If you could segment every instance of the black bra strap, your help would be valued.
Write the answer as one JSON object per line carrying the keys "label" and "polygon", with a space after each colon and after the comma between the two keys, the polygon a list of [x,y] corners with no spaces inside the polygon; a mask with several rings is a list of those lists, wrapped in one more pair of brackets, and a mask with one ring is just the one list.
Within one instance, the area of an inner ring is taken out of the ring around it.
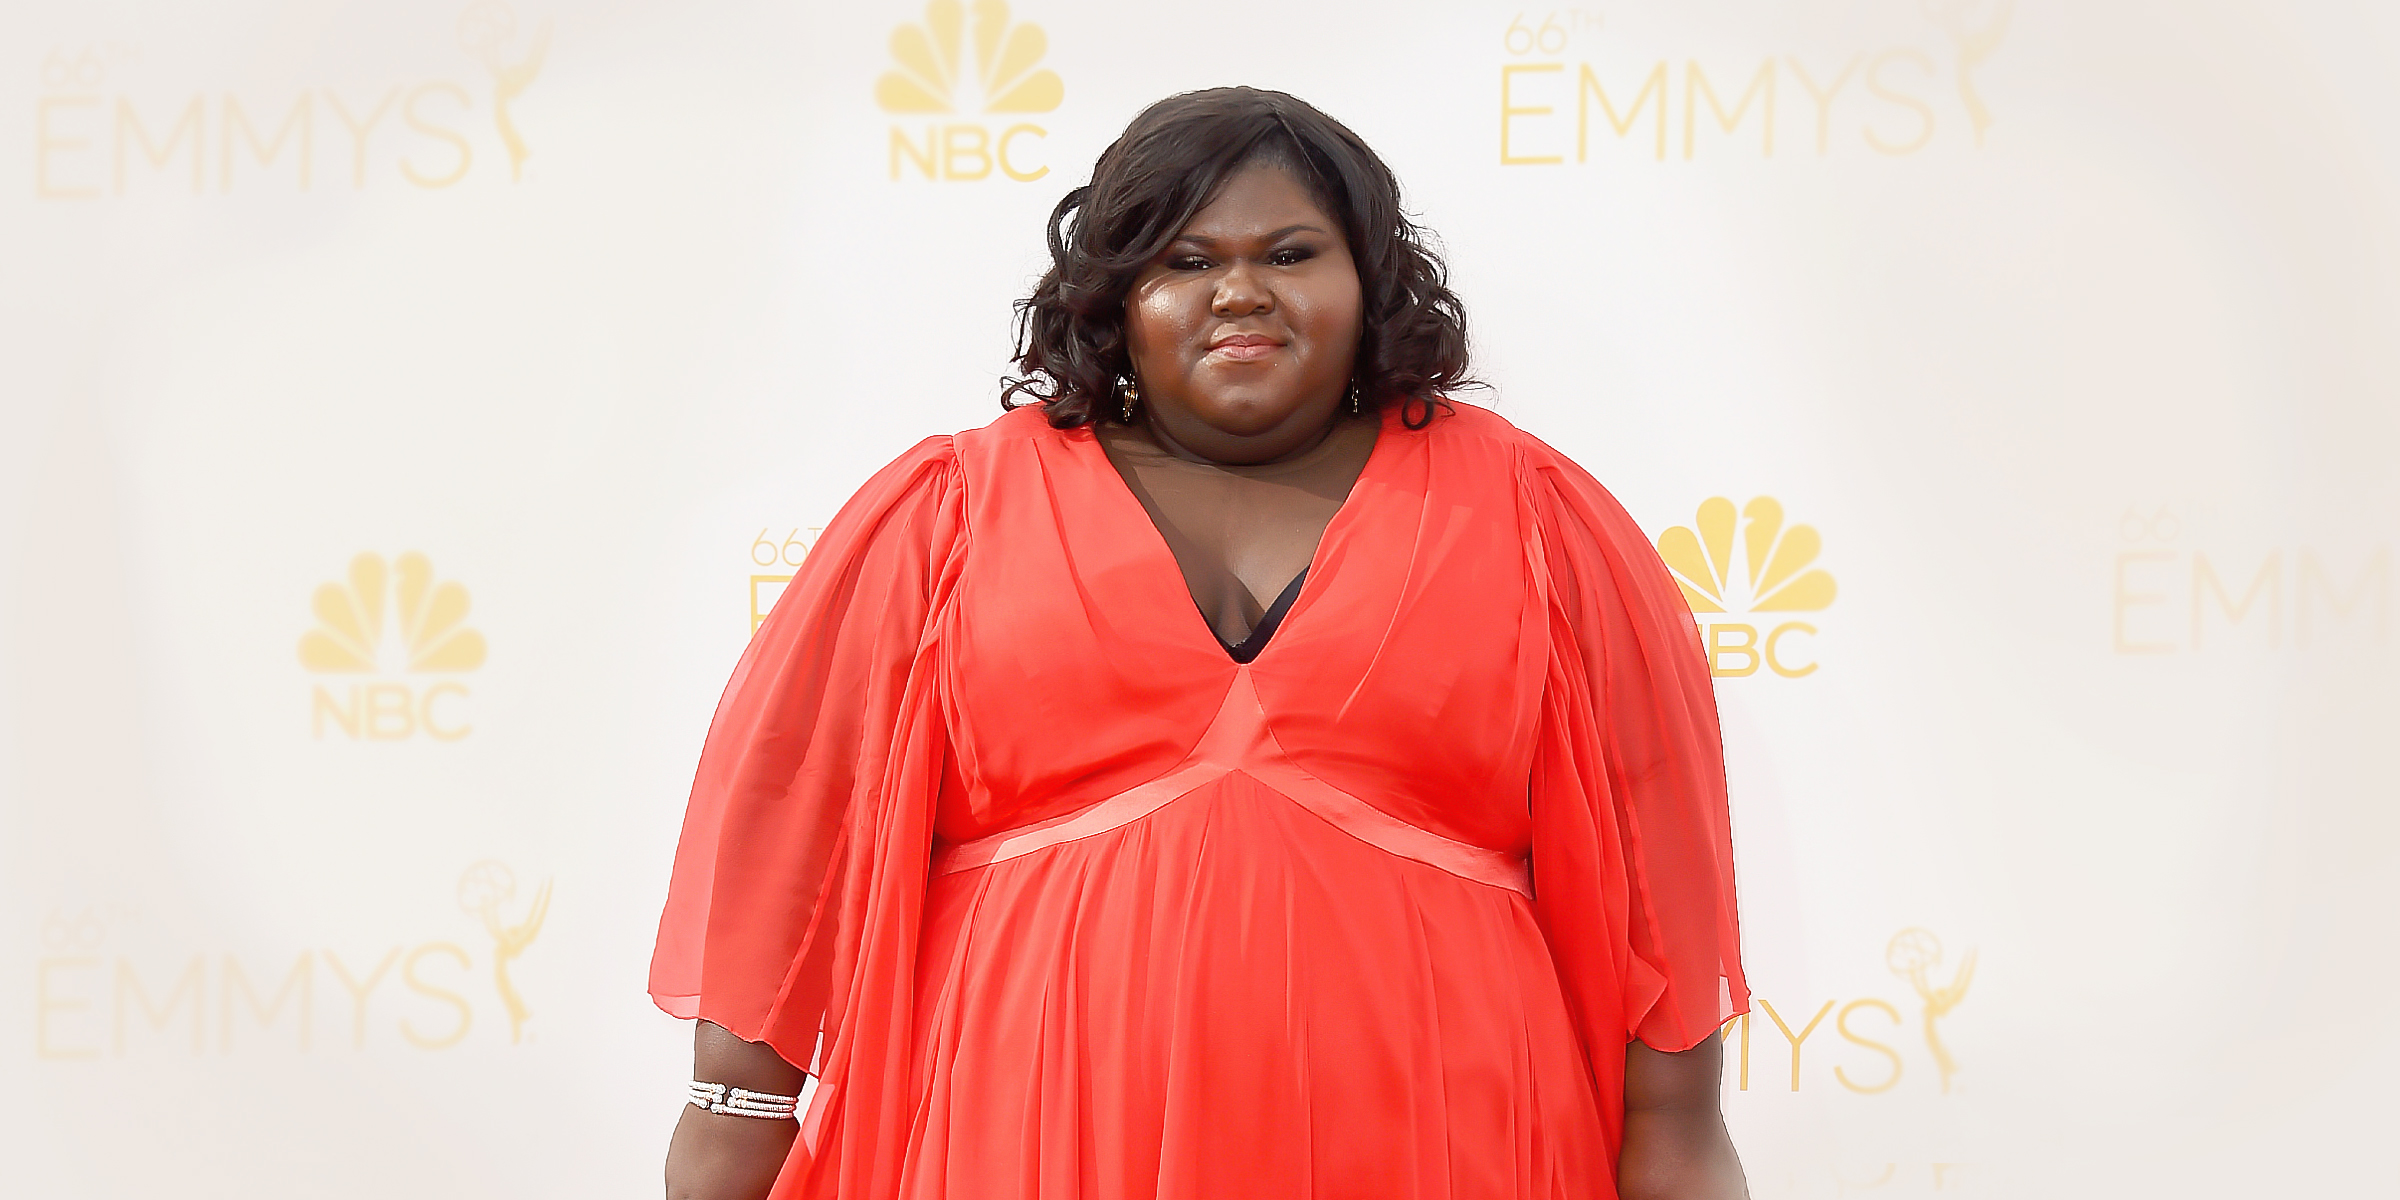
{"label": "black bra strap", "polygon": [[1250,663],[1263,650],[1299,594],[1307,575],[1307,569],[1303,568],[1287,585],[1267,609],[1259,621],[1240,643],[1225,642],[1221,635],[1218,639],[1235,662]]}

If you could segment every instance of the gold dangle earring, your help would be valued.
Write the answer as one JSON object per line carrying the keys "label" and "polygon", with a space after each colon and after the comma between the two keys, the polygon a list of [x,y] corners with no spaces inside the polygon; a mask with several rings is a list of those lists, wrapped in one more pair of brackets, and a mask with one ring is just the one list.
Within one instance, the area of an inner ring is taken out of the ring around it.
{"label": "gold dangle earring", "polygon": [[1348,401],[1350,410],[1353,415],[1359,415],[1363,412],[1361,394],[1357,383],[1354,378],[1349,384],[1348,395]]}
{"label": "gold dangle earring", "polygon": [[1135,420],[1136,408],[1140,398],[1137,386],[1132,380],[1128,379],[1121,383],[1120,390],[1121,407],[1120,414],[1122,423],[1130,424]]}

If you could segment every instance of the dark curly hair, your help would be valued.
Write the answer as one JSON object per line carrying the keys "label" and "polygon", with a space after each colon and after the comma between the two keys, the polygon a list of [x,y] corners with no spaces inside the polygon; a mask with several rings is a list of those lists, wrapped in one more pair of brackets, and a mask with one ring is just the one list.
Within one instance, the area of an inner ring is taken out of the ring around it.
{"label": "dark curly hair", "polygon": [[1031,295],[1017,302],[1016,377],[1006,380],[1002,407],[1045,402],[1049,424],[1063,429],[1088,424],[1111,413],[1116,382],[1132,374],[1123,329],[1125,302],[1134,282],[1239,168],[1264,161],[1291,170],[1323,210],[1340,221],[1361,280],[1363,329],[1352,375],[1363,408],[1401,402],[1404,421],[1414,429],[1429,424],[1448,391],[1470,386],[1465,312],[1424,232],[1401,210],[1398,181],[1384,162],[1352,131],[1304,101],[1281,92],[1234,86],[1175,95],[1146,108],[1099,158],[1089,184],[1070,191],[1054,209],[1046,232],[1052,264]]}

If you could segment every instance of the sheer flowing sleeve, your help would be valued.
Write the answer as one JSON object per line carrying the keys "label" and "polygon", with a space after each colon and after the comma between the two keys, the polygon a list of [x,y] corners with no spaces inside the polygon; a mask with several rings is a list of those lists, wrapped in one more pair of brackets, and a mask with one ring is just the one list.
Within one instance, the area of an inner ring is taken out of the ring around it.
{"label": "sheer flowing sleeve", "polygon": [[821,1074],[839,1047],[845,1014],[883,1007],[896,960],[911,959],[944,742],[928,659],[962,539],[959,475],[951,438],[930,438],[875,475],[827,526],[741,658],[716,710],[697,768],[652,963],[649,988],[658,1006],[680,1018],[705,1018],[748,1040],[769,1042],[788,1060]]}
{"label": "sheer flowing sleeve", "polygon": [[1602,1076],[1616,1077],[1623,1059],[1610,1048],[1635,1037],[1655,1049],[1678,1052],[1696,1045],[1749,1004],[1740,958],[1725,773],[1712,681],[1688,606],[1642,531],[1609,493],[1572,461],[1529,438],[1520,481],[1535,539],[1533,573],[1547,604],[1551,633],[1542,733],[1531,785],[1535,906]]}

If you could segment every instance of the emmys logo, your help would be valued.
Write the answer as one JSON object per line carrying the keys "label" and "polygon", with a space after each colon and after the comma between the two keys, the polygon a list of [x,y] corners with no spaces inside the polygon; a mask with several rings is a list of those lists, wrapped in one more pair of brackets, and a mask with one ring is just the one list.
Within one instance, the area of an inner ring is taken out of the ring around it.
{"label": "emmys logo", "polygon": [[[477,143],[466,120],[476,107],[476,89],[446,77],[403,79],[366,93],[326,86],[266,98],[234,88],[194,89],[183,96],[123,86],[123,76],[145,61],[136,43],[110,42],[51,49],[44,61],[33,121],[34,195],[43,200],[88,200],[152,190],[184,177],[193,196],[277,185],[305,193],[346,166],[352,190],[365,188],[375,163],[419,188],[443,189],[464,181],[475,166]],[[475,0],[457,19],[456,42],[491,78],[492,125],[518,182],[531,150],[511,108],[540,74],[552,28],[545,19],[517,51],[517,19],[503,0]]]}
{"label": "emmys logo", "polygon": [[1693,527],[1673,526],[1657,537],[1657,550],[1674,575],[1702,631],[1713,676],[1752,676],[1762,664],[1781,677],[1801,677],[1817,671],[1819,663],[1793,661],[1784,645],[1786,638],[1817,635],[1816,626],[1799,620],[1779,620],[1762,637],[1757,623],[1710,620],[1705,614],[1731,614],[1817,612],[1829,607],[1837,594],[1833,575],[1812,565],[1822,551],[1822,539],[1814,527],[1804,524],[1785,525],[1783,505],[1772,497],[1760,495],[1738,510],[1730,499],[1715,496],[1700,504]]}
{"label": "emmys logo", "polygon": [[[1858,1094],[1881,1094],[1897,1088],[1906,1074],[1907,1059],[1899,1046],[1878,1039],[1897,1033],[1907,1022],[1900,1005],[1870,995],[1845,1002],[1829,998],[1803,1020],[1797,1008],[1790,1019],[1763,993],[1753,995],[1754,1006],[1789,1047],[1787,1091],[1797,1093],[1815,1073],[1804,1071],[1805,1048],[1831,1015],[1833,1031],[1847,1048],[1834,1050],[1848,1060],[1833,1062],[1830,1073],[1841,1089]],[[1908,982],[1917,993],[1926,1043],[1934,1062],[1942,1094],[1948,1094],[1959,1063],[1937,1032],[1936,1022],[1950,1015],[1965,998],[1975,968],[1976,952],[1969,950],[1946,984],[1934,976],[1943,959],[1942,943],[1931,931],[1913,927],[1900,931],[1886,944],[1885,963],[1894,975]],[[1751,1090],[1753,1049],[1751,1013],[1730,1019],[1719,1032],[1722,1039],[1737,1042],[1737,1089]],[[1818,1042],[1820,1068],[1827,1042]]]}
{"label": "emmys logo", "polygon": [[[1708,69],[1698,58],[1630,51],[1622,36],[1601,44],[1602,17],[1580,9],[1516,15],[1503,32],[1498,96],[1500,162],[1508,167],[1567,163],[1569,135],[1576,164],[1610,153],[1610,139],[1663,163],[1678,146],[1680,160],[1720,156],[1753,138],[1762,159],[1776,156],[1779,124],[1788,144],[1795,122],[1810,133],[1817,157],[1860,144],[1881,155],[1907,156],[1927,148],[1945,123],[1934,92],[1946,69],[1976,147],[1996,119],[1978,83],[1978,72],[2002,44],[2013,13],[2013,0],[1923,0],[1923,15],[1943,39],[1932,51],[1906,42],[1861,48],[1840,59],[1767,52],[1753,70]],[[1605,64],[1590,57],[1595,50],[1608,52]],[[1567,61],[1572,48],[1582,60]]]}
{"label": "emmys logo", "polygon": [[[1031,21],[1010,25],[1008,5],[1001,0],[973,0],[971,17],[959,0],[929,0],[922,25],[903,23],[894,29],[889,45],[894,66],[878,79],[874,95],[881,110],[896,116],[975,113],[995,115],[1047,113],[1059,108],[1065,87],[1055,71],[1038,66],[1048,47],[1045,33]],[[1044,177],[1050,168],[1030,161],[1031,148],[1019,148],[1020,139],[1046,139],[1042,126],[1020,121],[994,134],[986,124],[970,121],[929,121],[917,132],[892,124],[888,151],[890,179],[900,180],[904,160],[926,180],[966,181],[987,179],[995,170],[1023,183]]]}
{"label": "emmys logo", "polygon": [[547,17],[532,35],[524,56],[511,63],[508,48],[516,33],[515,13],[500,0],[478,0],[460,15],[457,34],[462,49],[485,66],[493,78],[494,122],[510,160],[512,181],[521,183],[523,163],[532,154],[512,119],[510,105],[538,76],[553,28]]}
{"label": "emmys logo", "polygon": [[1925,929],[1911,927],[1895,935],[1887,945],[1886,960],[1891,973],[1910,982],[1921,1000],[1925,1039],[1938,1067],[1942,1091],[1948,1094],[1958,1063],[1937,1035],[1937,1021],[1950,1013],[1963,1000],[1972,979],[1976,956],[1972,949],[1965,954],[1949,983],[1936,985],[1928,974],[1943,961],[1943,947],[1938,937]]}
{"label": "emmys logo", "polygon": [[538,935],[549,908],[551,881],[545,880],[530,899],[525,917],[510,925],[502,916],[502,905],[514,897],[517,885],[513,874],[506,865],[488,860],[475,864],[462,873],[457,890],[460,909],[478,918],[494,943],[493,964],[495,986],[509,1018],[511,1044],[523,1041],[523,1026],[531,1013],[508,974],[509,963],[521,955]]}
{"label": "emmys logo", "polygon": [[1957,91],[1971,121],[1975,142],[1980,148],[1993,117],[1975,83],[1975,73],[2003,41],[2013,12],[2013,0],[1923,0],[1926,15],[1950,37],[1955,49],[1953,70]]}
{"label": "emmys logo", "polygon": [[2229,551],[2204,534],[2192,535],[2174,505],[2128,507],[2117,520],[2120,549],[2114,557],[2111,641],[2117,655],[2149,656],[2231,649],[2280,651],[2328,646],[2347,652],[2389,647],[2392,618],[2391,552],[2388,544],[2375,543],[2346,554],[2330,554],[2313,545],[2272,546],[2243,553]]}
{"label": "emmys logo", "polygon": [[[297,950],[293,957],[260,971],[255,951],[158,955],[140,935],[141,910],[122,904],[92,904],[74,908],[51,907],[41,922],[41,954],[34,963],[33,1045],[38,1059],[91,1061],[181,1052],[194,1056],[284,1050],[314,1053],[325,1025],[339,1022],[353,1051],[392,1037],[418,1050],[439,1051],[462,1045],[491,1002],[474,983],[474,951],[450,937],[387,944],[382,955],[325,945]],[[531,1011],[510,972],[538,937],[549,908],[552,885],[544,881],[513,919],[516,879],[508,866],[488,859],[468,867],[459,877],[456,900],[467,916],[477,919],[493,943],[492,985],[509,1022],[510,1044],[522,1044]]]}
{"label": "emmys logo", "polygon": [[[431,562],[413,550],[387,564],[380,555],[365,552],[352,559],[346,580],[320,584],[311,601],[317,624],[298,641],[299,660],[308,670],[322,674],[381,674],[386,679],[349,685],[346,703],[320,683],[312,691],[311,722],[315,737],[324,738],[328,719],[352,739],[391,741],[409,738],[421,730],[436,741],[457,741],[472,731],[470,726],[447,719],[445,701],[463,702],[469,694],[465,684],[449,679],[418,688],[389,678],[395,672],[447,674],[471,671],[482,665],[488,652],[482,634],[465,626],[470,601],[466,588],[453,581],[436,583]],[[387,609],[396,619],[387,628]]]}
{"label": "emmys logo", "polygon": [[793,527],[780,543],[773,539],[769,528],[762,528],[750,546],[750,559],[754,567],[770,569],[785,568],[785,573],[753,574],[748,575],[749,631],[754,634],[794,576],[789,572],[800,567],[823,526],[805,528],[812,536],[805,540],[798,536],[803,528]]}

